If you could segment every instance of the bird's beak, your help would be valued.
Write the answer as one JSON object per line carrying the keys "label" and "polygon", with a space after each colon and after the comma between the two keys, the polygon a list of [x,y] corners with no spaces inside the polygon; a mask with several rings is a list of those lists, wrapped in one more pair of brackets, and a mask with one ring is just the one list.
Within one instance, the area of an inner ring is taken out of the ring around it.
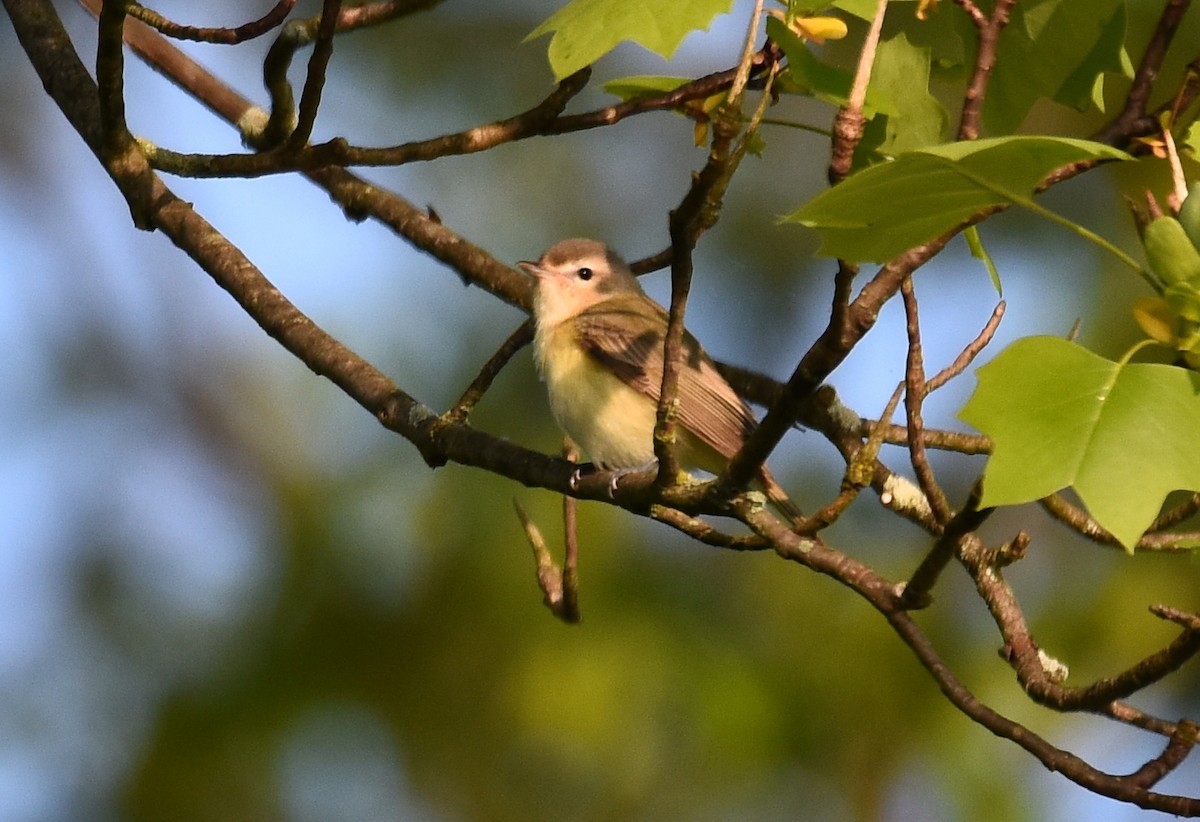
{"label": "bird's beak", "polygon": [[518,261],[517,266],[535,278],[539,280],[547,276],[549,272],[540,266],[536,262],[526,261]]}

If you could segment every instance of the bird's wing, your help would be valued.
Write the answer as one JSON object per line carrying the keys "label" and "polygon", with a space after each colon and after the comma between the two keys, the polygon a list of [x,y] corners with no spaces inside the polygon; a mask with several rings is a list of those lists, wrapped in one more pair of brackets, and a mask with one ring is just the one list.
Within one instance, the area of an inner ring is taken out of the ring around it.
{"label": "bird's wing", "polygon": [[[660,395],[664,360],[663,347],[667,325],[667,313],[648,300],[620,301],[607,300],[581,312],[574,318],[580,346],[628,385],[657,403]],[[720,374],[693,336],[684,331],[684,362],[679,377],[679,423],[723,456],[730,458],[758,424],[750,409]],[[641,334],[631,334],[631,327],[644,328]]]}

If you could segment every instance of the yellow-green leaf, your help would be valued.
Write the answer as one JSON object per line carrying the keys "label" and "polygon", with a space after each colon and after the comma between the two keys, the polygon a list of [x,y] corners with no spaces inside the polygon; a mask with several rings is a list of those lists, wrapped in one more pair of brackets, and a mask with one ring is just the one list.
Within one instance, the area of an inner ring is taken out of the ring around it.
{"label": "yellow-green leaf", "polygon": [[571,0],[527,36],[526,41],[548,34],[553,34],[548,50],[549,63],[558,81],[593,63],[621,42],[626,40],[636,42],[665,58],[670,58],[687,34],[695,30],[707,30],[715,16],[731,11],[733,0],[691,0],[685,3],[674,0]]}
{"label": "yellow-green leaf", "polygon": [[1010,505],[1034,501],[1069,486],[1074,488],[1093,518],[1130,551],[1160,510],[1167,495],[1177,489],[1200,491],[1200,373],[1162,364],[1112,362],[1061,338],[1042,336],[1019,339],[977,372],[978,387],[958,416],[992,438],[994,449],[984,472],[982,506]]}

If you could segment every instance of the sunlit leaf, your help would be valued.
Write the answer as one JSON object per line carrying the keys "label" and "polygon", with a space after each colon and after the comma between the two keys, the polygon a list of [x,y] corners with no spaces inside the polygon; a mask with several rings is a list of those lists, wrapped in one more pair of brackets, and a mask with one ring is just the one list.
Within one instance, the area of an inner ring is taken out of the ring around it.
{"label": "sunlit leaf", "polygon": [[717,15],[729,12],[734,0],[691,0],[685,3],[674,0],[642,0],[638,2],[623,0],[571,0],[526,37],[526,41],[553,33],[548,50],[548,58],[557,81],[593,63],[623,41],[634,41],[665,58],[670,58],[686,36],[694,30],[706,30]]}
{"label": "sunlit leaf", "polygon": [[[767,20],[767,33],[783,50],[788,59],[788,75],[800,90],[832,104],[842,106],[847,104],[854,76],[849,72],[822,62],[814,55],[805,41],[795,34],[779,19],[772,17]],[[900,111],[873,82],[868,88],[864,105],[866,115],[871,116],[877,112],[893,114]]]}
{"label": "sunlit leaf", "polygon": [[1181,368],[1158,364],[1112,362],[1063,339],[1044,336],[1020,339],[978,371],[978,387],[958,416],[993,438],[994,449],[984,472],[982,506],[1012,505],[1033,501],[1070,486],[1074,488],[1093,518],[1130,551],[1158,513],[1167,495],[1177,489],[1200,491],[1200,374]]}
{"label": "sunlit leaf", "polygon": [[1050,171],[1076,161],[1104,159],[1128,159],[1128,155],[1109,146],[1088,141],[1046,137],[1013,137],[946,144],[904,154],[894,161],[873,166],[855,174],[784,218],[818,230],[822,238],[820,253],[850,260],[882,262],[905,250],[935,238],[977,212],[993,205],[1029,205],[1035,187]]}
{"label": "sunlit leaf", "polygon": [[1132,307],[1132,312],[1137,323],[1149,337],[1165,345],[1174,345],[1175,337],[1173,328],[1174,318],[1165,300],[1160,297],[1152,297],[1144,296],[1135,300]]}

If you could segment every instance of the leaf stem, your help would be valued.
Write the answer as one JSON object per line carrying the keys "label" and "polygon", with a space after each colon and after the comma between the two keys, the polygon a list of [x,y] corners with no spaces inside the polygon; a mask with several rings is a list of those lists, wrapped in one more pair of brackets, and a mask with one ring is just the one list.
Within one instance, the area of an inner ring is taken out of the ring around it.
{"label": "leaf stem", "polygon": [[1153,275],[1128,254],[1112,243],[1089,229],[1062,216],[1042,206],[1030,198],[1014,198],[1013,201],[1035,213],[1072,231],[1082,237],[1092,242],[1112,254],[1140,275],[1157,293],[1161,293],[1161,286]]}
{"label": "leaf stem", "polygon": [[1144,339],[1134,345],[1127,351],[1122,356],[1118,361],[1118,365],[1122,368],[1129,364],[1130,360],[1142,349],[1154,345],[1162,345],[1157,340],[1151,339]]}

